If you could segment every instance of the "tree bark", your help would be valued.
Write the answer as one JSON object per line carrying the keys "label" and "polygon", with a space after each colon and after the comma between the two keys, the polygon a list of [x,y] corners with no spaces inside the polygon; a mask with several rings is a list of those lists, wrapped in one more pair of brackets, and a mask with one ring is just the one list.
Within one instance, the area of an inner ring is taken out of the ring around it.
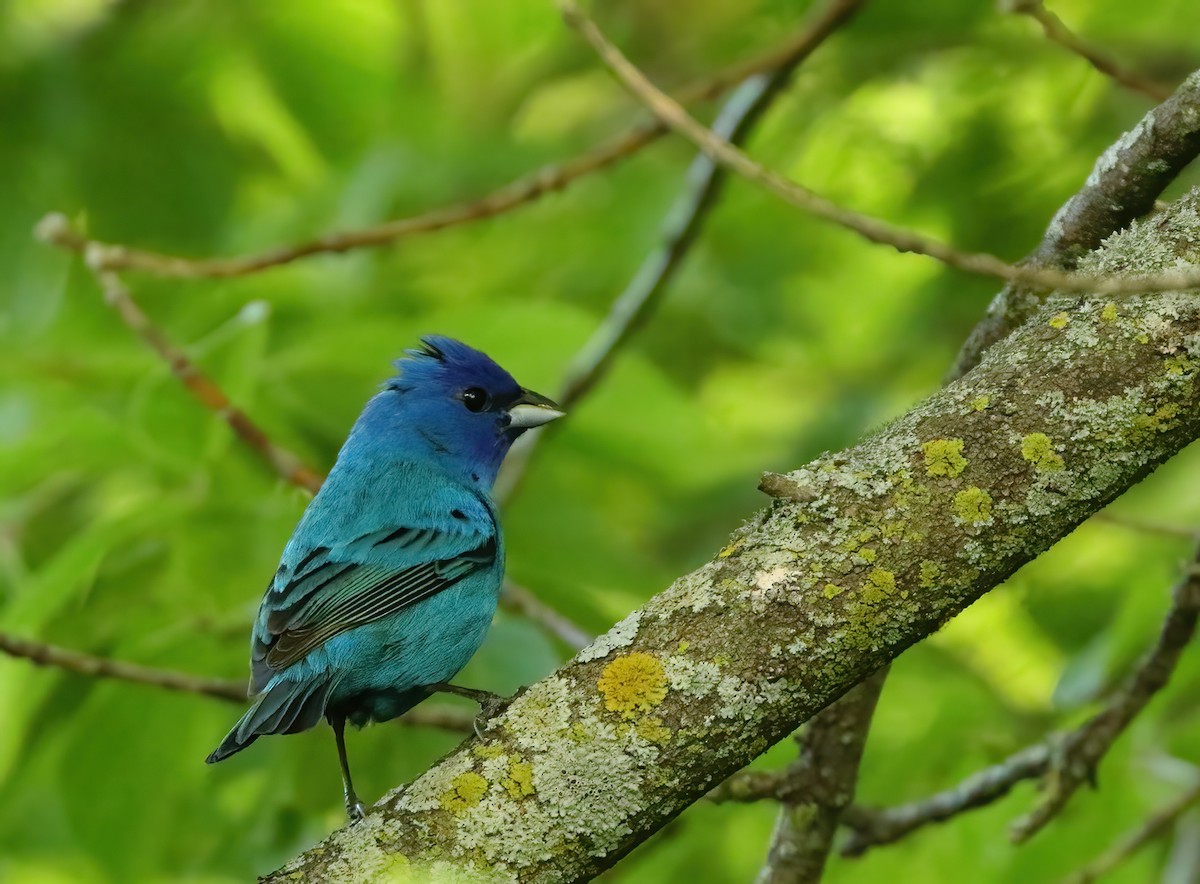
{"label": "tree bark", "polygon": [[[1200,435],[1200,300],[1190,293],[1109,299],[1085,297],[1057,299],[990,351],[974,370],[855,446],[763,483],[777,499],[739,531],[712,561],[672,584],[549,677],[535,684],[488,724],[481,738],[468,740],[414,782],[390,792],[361,823],[338,831],[266,880],[472,880],[583,881],[614,863],[712,787],[988,591]],[[1111,238],[1104,250],[1079,262],[1090,273],[1149,272],[1200,259],[1200,195],[1195,191],[1161,213]]]}

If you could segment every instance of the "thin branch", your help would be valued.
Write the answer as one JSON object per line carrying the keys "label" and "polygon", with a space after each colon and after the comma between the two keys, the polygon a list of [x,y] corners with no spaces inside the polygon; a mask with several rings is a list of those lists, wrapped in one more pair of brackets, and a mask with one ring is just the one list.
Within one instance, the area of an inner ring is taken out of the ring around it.
{"label": "thin branch", "polygon": [[[585,37],[615,76],[661,120],[721,164],[771,192],[784,201],[804,211],[851,230],[871,242],[930,257],[958,270],[1050,289],[1108,295],[1200,288],[1200,270],[1192,269],[1137,276],[1095,276],[1065,272],[1055,269],[1010,264],[991,254],[963,252],[936,239],[841,206],[753,160],[690,116],[684,108],[652,84],[602,33],[591,19],[587,18],[573,0],[559,0],[565,20]],[[1200,86],[1200,74],[1188,78]]]}
{"label": "thin branch", "polygon": [[1042,778],[1045,794],[1041,804],[1014,825],[1012,836],[1017,842],[1027,839],[1060,812],[1080,785],[1093,780],[1099,762],[1119,736],[1166,683],[1195,632],[1200,608],[1200,558],[1173,590],[1173,604],[1165,620],[1157,643],[1099,713],[1067,735],[1053,735],[964,780],[957,786],[926,799],[886,809],[859,807],[850,808],[843,818],[852,833],[842,850],[844,855],[856,857],[872,847],[890,843],[929,823],[941,822],[967,810],[985,806],[1001,798],[1021,781]]}
{"label": "thin branch", "polygon": [[1093,861],[1067,878],[1064,884],[1088,884],[1110,873],[1149,842],[1163,835],[1185,813],[1200,802],[1200,781],[1162,807],[1135,829],[1126,834]]}
{"label": "thin branch", "polygon": [[965,811],[989,805],[1007,794],[1017,783],[1041,776],[1049,766],[1052,750],[1048,743],[1039,743],[1021,750],[1002,762],[975,773],[956,786],[922,800],[888,808],[874,808],[858,805],[849,808],[843,816],[843,822],[852,832],[840,851],[845,856],[859,856],[872,847],[893,843],[911,832],[928,824],[945,821]]}
{"label": "thin branch", "polygon": [[[52,667],[83,676],[112,679],[168,690],[199,695],[242,705],[247,702],[246,682],[206,677],[178,671],[159,669],[88,654],[59,646],[0,633],[0,652],[42,666]],[[470,732],[474,717],[461,710],[439,706],[427,707],[422,706],[411,711],[400,719],[405,724],[426,726],[458,732]]]}
{"label": "thin branch", "polygon": [[1126,69],[1099,49],[1081,38],[1068,28],[1057,15],[1045,8],[1042,0],[1005,0],[1004,7],[1007,12],[1029,16],[1040,24],[1047,38],[1084,59],[1100,72],[1127,89],[1137,92],[1157,102],[1165,100],[1171,93],[1171,89],[1141,74]]}
{"label": "thin branch", "polygon": [[[268,464],[279,475],[290,483],[315,494],[323,479],[320,473],[303,463],[298,456],[273,442],[265,432],[234,404],[218,385],[195,365],[140,308],[119,276],[114,271],[101,269],[92,248],[85,254],[85,262],[97,280],[107,305],[115,311],[123,323],[155,351],[198,402],[226,422],[236,435]],[[59,215],[54,223],[44,223],[39,226],[39,236],[54,243],[73,241],[80,235]]]}
{"label": "thin branch", "polygon": [[[724,169],[703,153],[694,160],[686,173],[684,188],[667,213],[661,234],[662,245],[644,260],[629,283],[612,304],[608,314],[569,364],[556,399],[568,410],[586,396],[605,375],[619,351],[655,309],[699,235],[710,209],[715,205],[727,176]],[[768,72],[754,74],[739,86],[718,114],[712,129],[733,144],[741,144],[790,78],[793,71],[835,31],[853,18],[867,0],[835,0],[811,23],[789,53],[781,56],[777,67]],[[527,436],[509,455],[497,487],[497,499],[508,500],[515,494],[542,439],[556,428],[550,427]]]}
{"label": "thin branch", "polygon": [[1131,517],[1107,511],[1094,515],[1093,520],[1107,523],[1138,532],[1154,534],[1170,537],[1195,541],[1200,540],[1200,528],[1183,525],[1152,521]]}
{"label": "thin branch", "polygon": [[595,637],[574,623],[568,618],[536,597],[532,591],[506,579],[501,597],[501,603],[506,609],[529,618],[573,649],[577,651],[591,644]]}
{"label": "thin branch", "polygon": [[[576,157],[535,170],[477,199],[366,228],[328,234],[311,240],[239,257],[195,260],[89,239],[78,232],[51,240],[55,245],[82,254],[91,246],[99,248],[100,270],[140,270],[162,277],[189,278],[225,278],[249,275],[315,255],[343,253],[355,249],[388,245],[401,239],[493,217],[535,202],[541,196],[563,189],[586,175],[606,169],[658,140],[670,130],[656,119],[641,122]],[[757,73],[778,69],[787,59],[802,53],[807,54],[850,14],[845,9],[859,5],[853,0],[836,0],[811,27],[764,54],[729,66],[715,75],[688,84],[677,92],[680,102],[689,103],[710,100]],[[46,216],[39,226],[62,227],[63,217],[57,213]]]}
{"label": "thin branch", "polygon": [[1094,782],[1097,765],[1116,740],[1156,694],[1167,684],[1184,650],[1195,634],[1200,610],[1200,558],[1174,591],[1174,601],[1155,646],[1102,712],[1068,736],[1044,780],[1044,796],[1036,808],[1013,824],[1012,835],[1013,841],[1022,842],[1038,832],[1063,809],[1080,785]]}

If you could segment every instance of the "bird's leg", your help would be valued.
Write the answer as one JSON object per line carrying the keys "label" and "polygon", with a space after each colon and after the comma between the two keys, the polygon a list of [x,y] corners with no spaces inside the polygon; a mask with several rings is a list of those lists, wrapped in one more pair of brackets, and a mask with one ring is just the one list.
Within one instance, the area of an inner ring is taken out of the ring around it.
{"label": "bird's leg", "polygon": [[432,693],[448,693],[465,697],[479,704],[480,712],[474,722],[474,729],[477,737],[482,735],[481,721],[484,724],[504,711],[521,692],[508,697],[484,690],[469,688],[443,682],[426,686],[426,690]]}
{"label": "bird's leg", "polygon": [[358,797],[353,786],[346,750],[344,736],[345,716],[334,716],[329,719],[330,724],[333,729],[337,746],[344,789],[345,806],[349,818],[352,823],[360,821],[365,817],[365,807]]}

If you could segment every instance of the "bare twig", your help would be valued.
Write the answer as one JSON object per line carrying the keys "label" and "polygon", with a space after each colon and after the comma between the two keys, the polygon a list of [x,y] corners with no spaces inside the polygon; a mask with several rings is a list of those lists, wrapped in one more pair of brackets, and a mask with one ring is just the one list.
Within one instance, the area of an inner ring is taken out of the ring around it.
{"label": "bare twig", "polygon": [[[155,351],[198,402],[226,422],[238,437],[266,462],[276,473],[289,482],[315,494],[323,480],[321,474],[303,463],[298,456],[273,442],[268,435],[241,410],[235,406],[221,388],[195,365],[140,308],[119,276],[113,271],[103,269],[102,248],[89,246],[84,260],[100,286],[106,304],[115,311],[123,323]],[[75,242],[80,236],[63,216],[52,216],[39,225],[38,235],[49,243]]]}
{"label": "bare twig", "polygon": [[[177,671],[154,668],[92,655],[54,645],[0,633],[0,652],[12,657],[24,659],[38,665],[52,667],[83,676],[113,679],[163,689],[200,695],[238,704],[247,703],[246,682],[206,677]],[[474,718],[462,710],[438,706],[426,707],[422,706],[409,712],[399,720],[406,724],[426,726],[458,732],[469,732]]]}
{"label": "bare twig", "polygon": [[548,632],[558,638],[574,650],[580,650],[592,643],[594,637],[550,606],[540,600],[527,588],[506,580],[500,602],[506,609],[524,616],[538,624]]}
{"label": "bare twig", "polygon": [[968,810],[988,805],[1007,794],[1017,783],[1040,776],[1048,767],[1052,753],[1049,743],[1039,743],[1022,750],[1000,763],[977,772],[954,787],[919,801],[888,808],[871,808],[859,805],[847,809],[843,816],[843,822],[852,832],[841,849],[844,856],[858,856],[873,847],[895,842],[909,833],[930,823],[942,822]]}
{"label": "bare twig", "polygon": [[1150,841],[1165,834],[1170,827],[1185,813],[1200,802],[1200,781],[1162,807],[1135,829],[1127,833],[1097,858],[1067,878],[1063,884],[1088,884],[1110,873]]}
{"label": "bare twig", "polygon": [[[591,19],[587,18],[573,0],[559,0],[565,20],[586,38],[611,70],[662,121],[689,140],[716,161],[766,189],[790,205],[851,230],[871,242],[930,257],[958,270],[1049,289],[1100,294],[1125,294],[1200,288],[1200,270],[1183,270],[1140,276],[1094,276],[1026,265],[1012,265],[991,254],[963,252],[936,239],[841,206],[753,160],[690,116],[684,108],[658,89],[609,42]],[[1200,74],[1188,79],[1200,87]]]}
{"label": "bare twig", "polygon": [[1157,644],[1101,712],[1068,736],[1044,780],[1044,797],[1036,808],[1013,825],[1012,834],[1014,841],[1021,842],[1035,834],[1063,809],[1079,786],[1094,780],[1097,766],[1110,747],[1148,703],[1168,682],[1184,649],[1195,634],[1200,608],[1200,558],[1175,589],[1173,605],[1164,623]]}
{"label": "bare twig", "polygon": [[[662,245],[646,258],[622,293],[613,302],[608,314],[570,363],[556,399],[569,410],[603,378],[619,351],[654,310],[696,240],[710,209],[716,202],[726,177],[722,167],[703,154],[694,159],[686,174],[684,189],[668,211],[661,235]],[[866,0],[835,0],[815,19],[773,70],[751,76],[738,87],[719,113],[713,125],[713,131],[734,144],[741,143],[789,79],[794,69],[865,4]],[[541,431],[528,434],[509,456],[498,483],[497,497],[505,501],[515,494],[542,439],[556,431],[552,425]]]}
{"label": "bare twig", "polygon": [[1097,765],[1109,748],[1166,682],[1195,631],[1200,607],[1200,558],[1175,588],[1172,607],[1167,615],[1158,642],[1100,712],[1076,730],[1064,735],[1055,735],[1018,752],[1002,762],[972,775],[955,787],[922,800],[886,809],[853,807],[842,817],[852,833],[842,850],[845,855],[859,855],[874,846],[890,843],[929,823],[944,821],[962,812],[995,802],[1023,780],[1043,778],[1045,793],[1042,803],[1013,826],[1013,840],[1024,841],[1058,814],[1079,786],[1093,779]]}
{"label": "bare twig", "polygon": [[1052,12],[1048,10],[1040,0],[1004,0],[1005,11],[1029,16],[1040,24],[1047,38],[1086,60],[1097,70],[1127,89],[1137,92],[1157,102],[1165,100],[1171,93],[1171,89],[1138,73],[1124,68],[1098,48],[1088,43],[1073,32]]}
{"label": "bare twig", "polygon": [[[220,278],[244,276],[320,254],[336,254],[362,248],[383,246],[411,236],[430,233],[458,225],[490,218],[534,202],[542,196],[562,189],[586,175],[603,170],[648,146],[670,131],[659,120],[643,121],[574,158],[535,170],[478,199],[433,210],[420,215],[393,220],[371,227],[325,235],[308,241],[241,257],[193,260],[130,247],[90,240],[77,231],[52,240],[55,245],[81,254],[91,245],[102,247],[102,270],[138,270],[165,277],[190,278]],[[757,73],[776,70],[792,56],[808,52],[841,24],[854,2],[838,0],[809,28],[766,53],[728,67],[717,74],[682,87],[677,93],[680,101],[690,103],[712,99]],[[42,225],[62,226],[62,215],[52,214],[43,219]]]}
{"label": "bare twig", "polygon": [[1196,541],[1200,539],[1200,527],[1196,527],[1139,519],[1107,511],[1094,515],[1093,520],[1107,523],[1134,531]]}

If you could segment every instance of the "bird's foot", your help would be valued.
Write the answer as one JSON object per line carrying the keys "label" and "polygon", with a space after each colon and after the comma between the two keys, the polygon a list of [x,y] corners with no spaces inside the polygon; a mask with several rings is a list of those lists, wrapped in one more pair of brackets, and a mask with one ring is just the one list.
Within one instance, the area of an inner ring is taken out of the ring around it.
{"label": "bird's foot", "polygon": [[366,808],[364,804],[355,798],[352,801],[348,800],[346,804],[346,809],[348,818],[351,824],[359,823],[365,818],[366,812]]}
{"label": "bird's foot", "polygon": [[488,722],[505,711],[512,702],[527,689],[522,688],[510,696],[504,696],[488,691],[463,687],[446,683],[442,683],[429,686],[429,691],[455,694],[469,698],[479,704],[480,711],[473,721],[473,728],[476,736],[480,738]]}

